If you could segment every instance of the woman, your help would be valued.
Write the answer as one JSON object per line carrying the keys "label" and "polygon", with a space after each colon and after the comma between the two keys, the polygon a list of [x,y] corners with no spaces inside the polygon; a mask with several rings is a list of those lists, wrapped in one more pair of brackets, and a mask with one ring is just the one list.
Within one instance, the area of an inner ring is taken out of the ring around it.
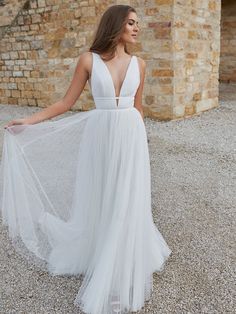
{"label": "woman", "polygon": [[[102,17],[90,50],[80,56],[71,84],[65,96],[59,101],[45,109],[28,117],[11,121],[6,126],[2,161],[3,184],[1,205],[4,224],[8,225],[10,235],[19,251],[52,274],[83,275],[83,282],[74,303],[86,313],[96,314],[125,313],[139,310],[150,297],[152,289],[152,275],[154,271],[161,271],[171,251],[153,221],[151,207],[150,169],[148,147],[141,103],[145,71],[145,63],[142,59],[128,53],[126,43],[135,44],[139,29],[136,12],[132,7],[125,5],[116,5],[109,7]],[[56,121],[40,122],[66,112],[72,107],[82,92],[88,80],[96,108],[87,112],[81,112]]]}

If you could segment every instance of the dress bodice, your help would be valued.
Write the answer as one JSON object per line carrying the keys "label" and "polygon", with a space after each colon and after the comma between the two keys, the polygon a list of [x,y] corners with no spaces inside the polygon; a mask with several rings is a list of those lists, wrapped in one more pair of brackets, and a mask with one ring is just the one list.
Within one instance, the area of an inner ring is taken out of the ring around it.
{"label": "dress bodice", "polygon": [[[134,97],[140,83],[140,74],[138,61],[136,56],[132,56],[126,71],[125,76],[123,82],[121,86],[120,93],[118,97],[116,97],[115,89],[112,77],[109,70],[107,66],[101,58],[99,54],[92,52],[93,59],[93,63],[92,67],[91,76],[89,83],[92,95],[95,103],[96,109],[118,109],[129,108],[134,106]],[[118,106],[117,103],[117,98],[118,100]]]}

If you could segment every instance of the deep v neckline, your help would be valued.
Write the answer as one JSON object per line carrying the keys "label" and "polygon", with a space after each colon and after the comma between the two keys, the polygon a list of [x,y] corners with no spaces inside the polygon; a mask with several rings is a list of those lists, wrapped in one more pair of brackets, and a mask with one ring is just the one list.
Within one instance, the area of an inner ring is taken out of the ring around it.
{"label": "deep v neckline", "polygon": [[132,55],[129,62],[125,72],[125,75],[120,88],[119,94],[117,97],[116,94],[115,85],[110,71],[108,67],[105,62],[104,62],[99,54],[97,54],[104,65],[105,68],[108,73],[113,89],[113,93],[116,100],[117,98],[116,105],[118,108],[119,106],[119,98],[121,97],[121,93],[125,82],[130,68],[131,66],[131,65],[134,55]]}

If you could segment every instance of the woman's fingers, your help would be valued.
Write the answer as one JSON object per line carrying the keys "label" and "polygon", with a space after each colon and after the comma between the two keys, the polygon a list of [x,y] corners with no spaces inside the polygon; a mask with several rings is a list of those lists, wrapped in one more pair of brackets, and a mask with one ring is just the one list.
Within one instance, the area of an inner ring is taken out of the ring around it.
{"label": "woman's fingers", "polygon": [[11,121],[5,126],[4,127],[8,132],[14,135],[15,134],[21,133],[21,132],[25,130],[26,126],[23,119],[19,120],[13,120]]}
{"label": "woman's fingers", "polygon": [[5,129],[14,125],[16,125],[23,124],[23,120],[14,120],[10,121],[7,125],[4,126]]}
{"label": "woman's fingers", "polygon": [[11,126],[12,125],[13,125],[12,121],[11,123],[9,123],[3,127],[5,128],[5,129]]}
{"label": "woman's fingers", "polygon": [[14,121],[15,120],[11,121],[6,125],[5,126],[4,128],[7,128],[12,126],[13,125],[18,124]]}

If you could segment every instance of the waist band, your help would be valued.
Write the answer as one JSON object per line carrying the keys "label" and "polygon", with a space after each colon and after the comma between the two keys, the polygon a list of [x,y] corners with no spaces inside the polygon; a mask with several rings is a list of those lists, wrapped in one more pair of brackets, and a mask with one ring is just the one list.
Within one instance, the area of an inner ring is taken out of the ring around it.
{"label": "waist band", "polygon": [[[119,109],[132,108],[134,105],[134,97],[124,96],[120,96],[118,97],[94,97],[94,99],[95,105],[97,109],[110,109],[114,110],[115,109]],[[117,106],[117,99],[119,99],[118,104]]]}

